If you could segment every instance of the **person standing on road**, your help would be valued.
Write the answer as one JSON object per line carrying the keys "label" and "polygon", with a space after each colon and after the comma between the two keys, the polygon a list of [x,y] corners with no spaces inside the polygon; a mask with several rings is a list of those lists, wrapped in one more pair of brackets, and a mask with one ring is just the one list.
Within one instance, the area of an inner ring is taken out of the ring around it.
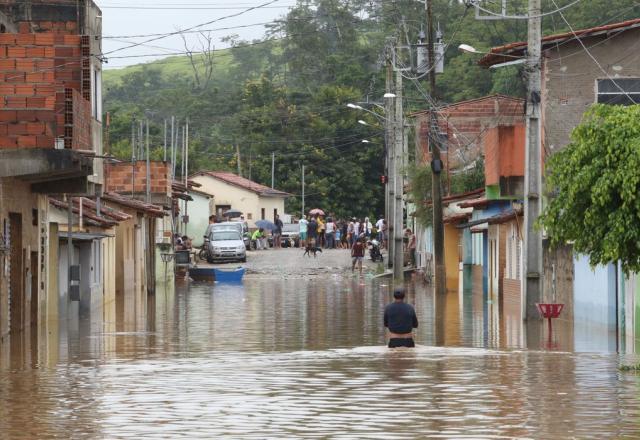
{"label": "person standing on road", "polygon": [[306,247],[307,236],[308,226],[308,222],[305,215],[303,215],[301,220],[299,222],[299,229],[300,247],[304,248],[305,247]]}
{"label": "person standing on road", "polygon": [[280,219],[279,215],[276,214],[274,221],[275,227],[275,228],[273,232],[273,247],[276,248],[281,248],[281,238],[283,226],[283,222]]}
{"label": "person standing on road", "polygon": [[364,238],[359,238],[354,244],[351,250],[352,262],[352,272],[354,272],[356,264],[358,265],[360,275],[362,275],[362,268],[365,250]]}
{"label": "person standing on road", "polygon": [[341,243],[343,249],[349,249],[348,222],[343,220],[341,223],[341,235],[340,239]]}
{"label": "person standing on road", "polygon": [[348,240],[349,248],[352,248],[355,241],[355,225],[354,223],[355,219],[353,219],[349,222],[348,227],[348,237],[347,235]]}
{"label": "person standing on road", "polygon": [[382,244],[384,249],[388,249],[388,225],[386,220],[387,219],[383,220],[382,233]]}
{"label": "person standing on road", "polygon": [[331,217],[329,217],[325,226],[326,247],[330,249],[336,248],[335,247],[335,241],[336,225]]}
{"label": "person standing on road", "polygon": [[415,256],[416,246],[416,237],[410,228],[406,228],[405,234],[408,238],[407,243],[407,249],[409,260],[409,264],[415,267],[416,255]]}
{"label": "person standing on road", "polygon": [[320,215],[317,219],[317,223],[318,225],[317,229],[318,233],[318,243],[317,243],[319,247],[324,247],[326,246],[325,233],[326,226],[324,221]]}
{"label": "person standing on road", "polygon": [[318,224],[315,217],[313,216],[312,215],[311,219],[308,224],[308,238],[309,242],[306,246],[317,246],[316,240],[317,236]]}
{"label": "person standing on road", "polygon": [[415,347],[415,343],[413,337],[413,328],[418,328],[418,322],[415,310],[411,305],[404,302],[405,294],[404,289],[400,288],[394,291],[394,302],[387,305],[384,311],[384,325],[389,331],[389,337],[388,348],[406,347],[411,348]]}
{"label": "person standing on road", "polygon": [[377,238],[380,243],[383,243],[383,227],[384,219],[381,215],[380,217],[376,223],[375,225],[377,230]]}

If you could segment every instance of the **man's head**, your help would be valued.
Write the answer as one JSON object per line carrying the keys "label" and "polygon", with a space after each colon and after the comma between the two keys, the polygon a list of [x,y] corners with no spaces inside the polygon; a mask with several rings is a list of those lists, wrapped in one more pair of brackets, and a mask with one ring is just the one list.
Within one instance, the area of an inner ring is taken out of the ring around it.
{"label": "man's head", "polygon": [[412,234],[412,230],[409,228],[407,228],[405,232],[406,232],[407,235],[411,235]]}
{"label": "man's head", "polygon": [[276,221],[277,220],[279,219],[279,215],[277,213],[275,216]]}
{"label": "man's head", "polygon": [[264,232],[264,228],[259,228],[259,233],[263,233]]}
{"label": "man's head", "polygon": [[216,216],[214,215],[210,215],[209,218],[209,223],[215,223],[216,219]]}
{"label": "man's head", "polygon": [[404,300],[405,296],[405,292],[404,288],[396,288],[394,291],[393,295],[395,300],[401,302]]}
{"label": "man's head", "polygon": [[306,220],[306,218],[307,218],[305,214],[304,216],[303,214],[302,219]]}

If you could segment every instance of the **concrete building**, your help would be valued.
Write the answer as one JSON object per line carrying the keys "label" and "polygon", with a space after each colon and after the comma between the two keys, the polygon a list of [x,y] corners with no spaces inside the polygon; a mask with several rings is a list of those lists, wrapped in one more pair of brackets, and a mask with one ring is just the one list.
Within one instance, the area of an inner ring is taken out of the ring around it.
{"label": "concrete building", "polygon": [[[628,105],[640,103],[640,65],[635,58],[636,44],[640,35],[640,18],[623,22],[547,36],[542,39],[542,104],[543,144],[548,155],[563,148],[569,143],[572,130],[579,124],[585,111],[594,103]],[[624,276],[615,264],[592,268],[584,256],[574,255],[569,244],[549,252],[545,247],[544,264],[544,302],[558,302],[566,304],[561,318],[573,325],[577,344],[588,342],[592,337],[580,339],[585,333],[585,328],[602,329],[606,337],[596,345],[605,348],[620,346],[624,340],[627,347],[634,347],[640,338],[637,326],[638,312],[634,305],[640,303],[634,274]],[[487,67],[525,55],[527,42],[517,42],[494,48],[479,63]],[[615,335],[618,330],[620,338]]]}
{"label": "concrete building", "polygon": [[148,199],[151,204],[164,209],[168,215],[156,218],[153,241],[155,250],[153,260],[149,262],[150,273],[155,273],[155,281],[151,285],[152,287],[156,282],[165,283],[173,282],[174,266],[173,257],[166,257],[173,253],[173,244],[172,237],[177,228],[171,215],[175,200],[180,197],[186,197],[181,191],[175,192],[172,187],[170,163],[161,161],[150,161],[148,173],[150,178],[147,188],[147,161],[137,161],[133,163],[128,162],[112,163],[105,164],[105,191],[113,196],[119,195],[132,201],[146,202],[148,189]]}
{"label": "concrete building", "polygon": [[163,218],[166,214],[162,207],[132,199],[113,193],[105,193],[102,199],[105,206],[125,213],[129,217],[116,224],[115,231],[116,242],[115,251],[116,264],[115,279],[116,316],[122,318],[118,328],[128,330],[143,330],[146,314],[147,297],[155,291],[155,274],[157,250],[154,245],[156,234],[156,221]]}
{"label": "concrete building", "polygon": [[215,214],[221,216],[227,210],[232,208],[240,210],[251,228],[255,228],[255,221],[263,219],[274,220],[275,215],[284,214],[284,203],[289,194],[257,183],[229,172],[213,171],[203,171],[193,175],[190,179],[201,185],[199,191],[213,196],[215,201]]}
{"label": "concrete building", "polygon": [[15,332],[35,326],[37,322],[46,316],[47,287],[51,276],[48,225],[49,206],[47,195],[94,196],[102,191],[102,153],[101,104],[101,58],[91,55],[101,52],[101,12],[93,1],[85,0],[71,3],[58,0],[28,2],[8,0],[0,3],[0,75],[3,80],[0,84],[0,339],[10,330]]}
{"label": "concrete building", "polygon": [[[483,156],[482,140],[487,130],[498,125],[510,125],[524,120],[524,101],[519,98],[496,94],[484,97],[451,104],[443,107],[438,111],[439,135],[446,149],[441,155],[446,169],[454,173],[469,167],[477,160]],[[430,160],[430,153],[429,136],[431,124],[430,110],[426,110],[408,115],[414,118],[415,129],[418,134],[416,140],[417,162],[426,165]]]}

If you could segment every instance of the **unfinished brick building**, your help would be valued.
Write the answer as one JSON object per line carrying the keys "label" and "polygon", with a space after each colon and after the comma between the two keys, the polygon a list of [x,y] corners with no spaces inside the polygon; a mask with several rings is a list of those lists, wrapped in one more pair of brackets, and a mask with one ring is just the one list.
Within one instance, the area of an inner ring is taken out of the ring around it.
{"label": "unfinished brick building", "polygon": [[0,339],[10,331],[39,331],[34,325],[46,317],[58,316],[58,289],[56,275],[47,268],[57,266],[57,255],[50,255],[50,244],[60,239],[49,222],[49,196],[93,196],[102,192],[101,85],[101,12],[92,0],[36,0],[32,1],[0,0]]}

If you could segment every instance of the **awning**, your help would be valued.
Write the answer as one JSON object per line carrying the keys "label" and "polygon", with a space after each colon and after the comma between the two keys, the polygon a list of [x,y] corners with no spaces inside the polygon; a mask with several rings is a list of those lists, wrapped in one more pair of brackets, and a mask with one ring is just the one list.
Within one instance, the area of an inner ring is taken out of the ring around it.
{"label": "awning", "polygon": [[514,219],[522,213],[513,209],[508,209],[490,217],[475,220],[462,224],[456,225],[456,228],[462,229],[471,227],[472,228],[484,224],[488,225],[499,224],[505,223]]}
{"label": "awning", "polygon": [[[97,239],[101,239],[111,237],[115,237],[112,235],[101,233],[72,232],[71,235],[73,241],[92,241]],[[64,231],[57,232],[60,239],[68,239],[68,232]]]}

